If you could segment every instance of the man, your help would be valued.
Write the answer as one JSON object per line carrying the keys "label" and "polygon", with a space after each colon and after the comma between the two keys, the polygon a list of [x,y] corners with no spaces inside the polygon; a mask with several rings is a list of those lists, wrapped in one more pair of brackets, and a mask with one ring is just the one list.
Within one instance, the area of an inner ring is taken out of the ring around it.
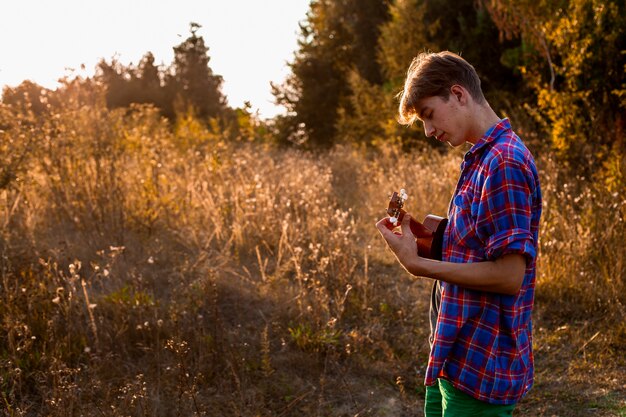
{"label": "man", "polygon": [[508,119],[500,119],[486,101],[481,90],[480,81],[473,67],[458,55],[448,52],[420,54],[410,66],[399,106],[400,123],[411,124],[417,119],[423,123],[426,135],[454,146],[472,145],[461,164],[461,173],[448,210],[449,222],[444,233],[441,262],[419,257],[415,240],[409,228],[409,215],[404,215],[399,233],[388,217],[379,221],[376,226],[402,266],[412,275],[433,278],[435,282],[431,302],[431,349],[426,375],[426,416],[510,416],[515,406],[533,384],[533,373],[531,311],[533,307],[541,200],[538,176],[533,157],[511,127]]}

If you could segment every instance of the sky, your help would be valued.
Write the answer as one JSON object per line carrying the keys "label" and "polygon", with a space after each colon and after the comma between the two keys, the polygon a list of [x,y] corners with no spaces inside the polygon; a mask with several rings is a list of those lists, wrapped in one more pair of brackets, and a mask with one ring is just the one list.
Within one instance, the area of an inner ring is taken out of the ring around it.
{"label": "sky", "polygon": [[202,26],[196,33],[204,38],[213,72],[225,78],[222,89],[231,107],[241,107],[245,101],[250,101],[254,111],[258,110],[261,117],[271,117],[285,110],[274,105],[269,82],[282,82],[289,73],[286,63],[293,60],[293,54],[296,49],[300,22],[304,20],[309,6],[309,0],[110,0],[103,1],[74,0],[8,0],[0,2],[0,89],[6,85],[15,86],[27,79],[51,89],[57,88],[59,78],[72,75],[90,76],[94,74],[97,62],[103,58],[110,62],[113,57],[125,65],[138,63],[146,52],[152,52],[157,64],[170,65],[173,60],[173,49],[190,35],[190,21]]}

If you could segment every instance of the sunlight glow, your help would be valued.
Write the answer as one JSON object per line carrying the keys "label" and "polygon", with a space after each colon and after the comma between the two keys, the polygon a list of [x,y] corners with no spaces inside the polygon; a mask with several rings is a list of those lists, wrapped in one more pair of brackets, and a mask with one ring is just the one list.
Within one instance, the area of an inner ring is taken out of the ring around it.
{"label": "sunlight glow", "polygon": [[240,107],[246,99],[264,117],[270,117],[283,110],[274,106],[269,83],[282,81],[289,72],[286,62],[292,60],[297,45],[298,23],[304,19],[308,8],[309,0],[221,0],[189,0],[167,1],[135,0],[131,1],[115,0],[97,4],[80,0],[22,0],[18,2],[5,2],[2,6],[3,22],[0,29],[0,86],[15,86],[27,78],[47,88],[56,88],[58,78],[69,75],[91,76],[100,57],[110,61],[114,56],[123,64],[137,64],[146,52],[152,51],[158,64],[169,65],[174,57],[172,48],[189,36],[189,22],[195,22],[203,26],[198,32],[209,48],[210,65],[214,72],[224,77],[223,91],[232,107]]}

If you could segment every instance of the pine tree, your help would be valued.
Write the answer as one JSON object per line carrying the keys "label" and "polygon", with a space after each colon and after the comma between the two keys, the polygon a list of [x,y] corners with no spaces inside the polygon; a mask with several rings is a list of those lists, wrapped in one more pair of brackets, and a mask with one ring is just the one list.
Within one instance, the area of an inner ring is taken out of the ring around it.
{"label": "pine tree", "polygon": [[214,74],[209,65],[210,58],[208,54],[209,49],[205,44],[204,39],[195,33],[201,26],[196,23],[190,23],[191,36],[174,48],[174,60],[171,70],[171,74],[166,81],[169,93],[175,95],[175,100],[179,100],[184,107],[183,112],[191,107],[197,116],[204,119],[216,117],[223,113],[226,108],[226,101],[221,92],[222,77]]}

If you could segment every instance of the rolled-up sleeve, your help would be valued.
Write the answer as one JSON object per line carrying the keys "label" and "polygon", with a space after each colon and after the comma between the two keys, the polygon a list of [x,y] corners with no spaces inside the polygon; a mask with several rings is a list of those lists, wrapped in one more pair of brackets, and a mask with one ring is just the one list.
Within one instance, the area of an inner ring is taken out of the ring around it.
{"label": "rolled-up sleeve", "polygon": [[518,161],[500,155],[491,161],[480,196],[477,213],[476,225],[478,234],[485,243],[485,255],[488,260],[494,260],[506,254],[513,253],[522,254],[531,259],[537,257],[536,248],[531,227],[533,190],[537,187],[533,185],[534,179],[531,170]]}

